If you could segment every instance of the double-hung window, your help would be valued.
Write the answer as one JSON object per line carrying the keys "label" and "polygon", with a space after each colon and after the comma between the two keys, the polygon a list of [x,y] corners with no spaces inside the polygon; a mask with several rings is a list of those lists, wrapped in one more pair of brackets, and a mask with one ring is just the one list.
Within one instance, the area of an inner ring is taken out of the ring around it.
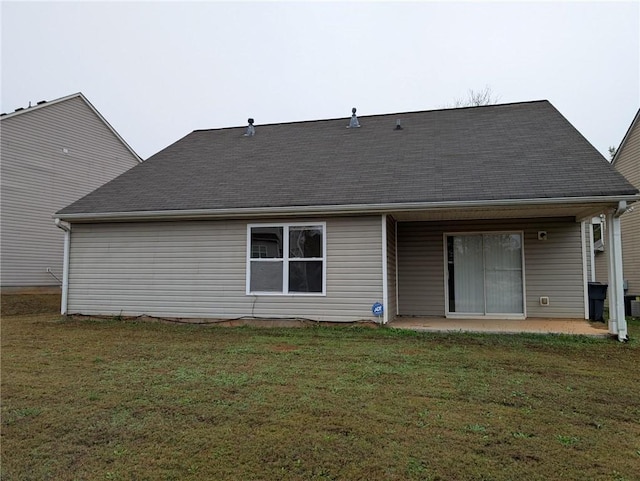
{"label": "double-hung window", "polygon": [[253,224],[248,226],[247,243],[247,294],[278,295],[324,295],[326,282],[326,248],[325,223],[312,223],[308,224]]}

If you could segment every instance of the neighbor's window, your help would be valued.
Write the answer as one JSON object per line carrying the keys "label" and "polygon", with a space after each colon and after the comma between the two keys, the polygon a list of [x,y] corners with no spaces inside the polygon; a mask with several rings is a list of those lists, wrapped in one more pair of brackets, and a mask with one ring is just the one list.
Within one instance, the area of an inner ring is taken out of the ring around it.
{"label": "neighbor's window", "polygon": [[248,225],[248,234],[247,294],[311,294],[322,295],[325,291],[325,224]]}

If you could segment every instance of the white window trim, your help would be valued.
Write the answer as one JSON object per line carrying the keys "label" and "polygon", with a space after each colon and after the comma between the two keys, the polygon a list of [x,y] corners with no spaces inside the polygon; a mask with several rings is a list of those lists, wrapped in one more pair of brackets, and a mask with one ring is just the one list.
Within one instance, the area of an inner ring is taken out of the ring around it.
{"label": "white window trim", "polygon": [[[246,264],[246,270],[245,274],[246,282],[246,295],[251,296],[310,297],[322,297],[326,296],[326,278],[327,256],[326,244],[327,240],[327,233],[326,222],[312,222],[278,223],[261,223],[247,224]],[[290,260],[297,261],[322,261],[322,292],[312,292],[308,293],[300,292],[287,292],[289,281],[289,271],[288,267]],[[320,258],[297,258],[289,259],[289,229],[293,227],[322,227],[322,250],[323,256]],[[283,227],[283,258],[269,259],[251,259],[251,229],[257,227]],[[283,279],[282,292],[266,291],[251,291],[251,260],[263,262],[282,262],[283,266]]]}
{"label": "white window trim", "polygon": [[[492,319],[526,319],[527,313],[526,283],[525,264],[525,233],[521,230],[510,230],[508,231],[479,231],[457,232],[447,232],[443,233],[444,267],[445,317],[455,319],[471,319],[475,318]],[[487,314],[483,313],[464,313],[450,312],[449,307],[448,267],[447,237],[459,235],[483,235],[485,234],[519,234],[521,238],[522,288],[523,302],[523,313],[491,313]]]}

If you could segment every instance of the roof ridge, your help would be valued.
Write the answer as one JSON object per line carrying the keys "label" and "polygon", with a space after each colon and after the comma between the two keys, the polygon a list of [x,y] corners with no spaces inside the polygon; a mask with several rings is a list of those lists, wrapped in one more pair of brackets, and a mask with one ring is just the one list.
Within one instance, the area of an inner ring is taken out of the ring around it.
{"label": "roof ridge", "polygon": [[[551,103],[546,98],[537,100],[514,102],[476,106],[454,107],[447,107],[434,109],[410,111],[385,113],[383,114],[357,115],[359,119],[369,119],[383,117],[388,117],[402,115],[439,112],[444,111],[459,111],[472,109],[504,107],[537,103]],[[266,124],[256,124],[256,126],[263,127],[281,125],[306,124],[312,123],[336,121],[350,118],[349,114],[344,116],[331,118],[291,121],[264,123]],[[232,126],[215,128],[196,129],[191,132],[199,132],[218,131],[245,128],[247,125]]]}

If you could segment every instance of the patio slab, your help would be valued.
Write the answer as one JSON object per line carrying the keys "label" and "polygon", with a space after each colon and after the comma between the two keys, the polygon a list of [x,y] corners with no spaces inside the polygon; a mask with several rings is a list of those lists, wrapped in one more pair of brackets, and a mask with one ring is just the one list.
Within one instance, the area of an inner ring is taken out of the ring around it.
{"label": "patio slab", "polygon": [[522,320],[488,319],[450,319],[438,317],[399,317],[388,324],[389,328],[406,329],[420,331],[449,332],[519,333],[561,334],[605,337],[609,336],[607,323],[596,323],[581,319],[533,318]]}

